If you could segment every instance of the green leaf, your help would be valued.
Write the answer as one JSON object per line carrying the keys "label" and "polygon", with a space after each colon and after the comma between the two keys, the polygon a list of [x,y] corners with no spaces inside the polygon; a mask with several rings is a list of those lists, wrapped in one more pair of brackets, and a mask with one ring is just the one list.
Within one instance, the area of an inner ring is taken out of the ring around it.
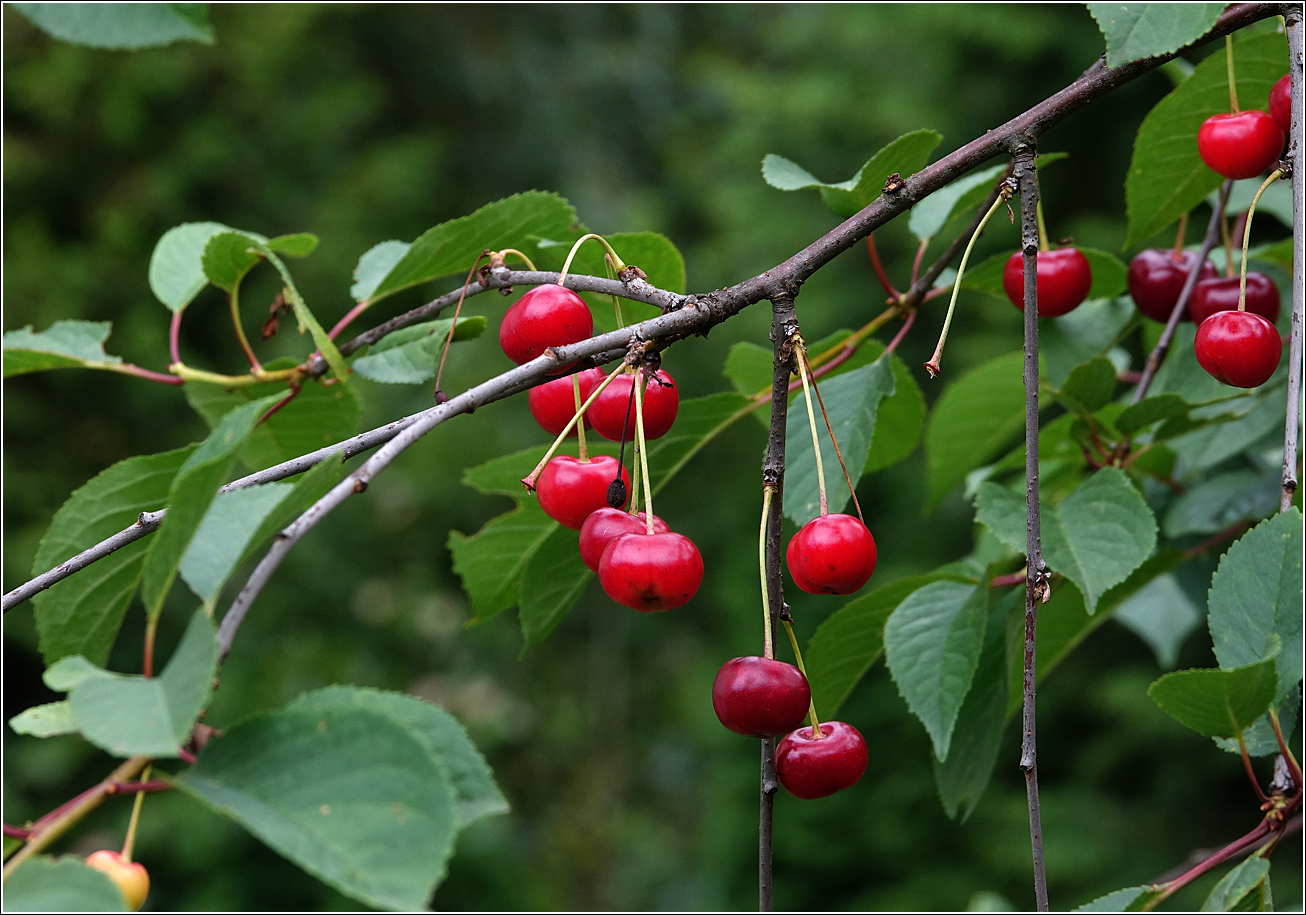
{"label": "green leaf", "polygon": [[213,626],[201,609],[193,615],[180,643],[160,675],[150,678],[117,674],[93,666],[80,656],[64,658],[47,670],[44,681],[52,689],[69,691],[69,703],[79,731],[91,743],[116,756],[178,757],[178,749],[188,738],[194,724],[207,701],[217,664],[217,644]]}
{"label": "green leaf", "polygon": [[1153,651],[1162,669],[1172,669],[1177,662],[1180,648],[1189,635],[1199,627],[1203,618],[1202,609],[1186,593],[1172,572],[1157,577],[1120,605],[1113,614],[1116,620],[1139,636]]}
{"label": "green leaf", "polygon": [[457,719],[439,707],[411,695],[358,687],[332,686],[312,693],[316,702],[333,707],[351,707],[383,713],[405,725],[442,764],[454,795],[460,826],[464,827],[482,817],[508,812],[509,806],[496,784],[490,768]]}
{"label": "green leaf", "polygon": [[[1256,207],[1256,215],[1268,214],[1274,216],[1285,228],[1292,229],[1293,219],[1291,181],[1280,179],[1270,184],[1261,195]],[[1238,213],[1249,209],[1252,201],[1263,182],[1262,177],[1234,181],[1227,206],[1227,212]],[[1284,269],[1291,271],[1290,257]],[[1291,243],[1290,238],[1278,244]],[[1214,193],[1208,200],[1214,203]],[[1249,248],[1249,258],[1253,254]],[[1265,256],[1258,252],[1257,257]],[[1268,246],[1261,246],[1263,251]]]}
{"label": "green leaf", "polygon": [[1267,711],[1276,696],[1277,673],[1273,658],[1250,665],[1224,669],[1187,670],[1168,674],[1155,681],[1147,692],[1159,706],[1182,724],[1206,736],[1235,738]]}
{"label": "green leaf", "polygon": [[[842,454],[853,488],[857,485],[867,461],[875,431],[878,408],[882,399],[894,393],[894,376],[888,360],[880,360],[858,369],[821,380],[821,392],[827,415]],[[808,411],[796,402],[788,412],[786,432],[789,448],[786,460],[784,514],[801,526],[821,514],[816,458],[810,444],[811,436]],[[839,468],[839,463],[813,391],[812,410],[816,419],[830,511],[839,511],[852,498]]]}
{"label": "green leaf", "polygon": [[[1251,725],[1243,734],[1243,739],[1248,755],[1253,757],[1276,755],[1280,752],[1277,737],[1268,712]],[[1285,735],[1292,735],[1300,712],[1302,695],[1300,687],[1295,686],[1284,696],[1279,697],[1271,705],[1269,710],[1278,716],[1281,732]],[[1239,755],[1241,751],[1235,740],[1223,738],[1213,738],[1216,745],[1226,752]]]}
{"label": "green leaf", "polygon": [[1262,519],[1278,509],[1281,484],[1279,470],[1273,469],[1264,471],[1240,470],[1216,475],[1202,481],[1188,490],[1172,504],[1162,523],[1166,536],[1175,538],[1191,534],[1211,534],[1225,529],[1242,519]]}
{"label": "green leaf", "polygon": [[1118,415],[1114,424],[1117,430],[1126,435],[1133,435],[1156,422],[1185,414],[1194,407],[1177,393],[1164,393],[1151,396],[1127,407]]}
{"label": "green leaf", "polygon": [[257,247],[260,252],[277,270],[285,286],[283,294],[291,306],[297,320],[298,333],[308,331],[314,344],[330,367],[334,377],[342,386],[347,384],[349,373],[348,367],[334,342],[315,317],[295,285],[288,270],[278,255],[260,241]]}
{"label": "green leaf", "polygon": [[1201,911],[1273,911],[1269,877],[1270,862],[1258,854],[1254,854],[1236,866],[1219,881],[1202,904]]}
{"label": "green leaf", "polygon": [[175,313],[184,309],[209,282],[203,268],[203,255],[209,240],[217,234],[232,231],[225,225],[213,222],[184,223],[167,231],[155,246],[149,267],[149,281],[151,289],[159,300]]}
{"label": "green leaf", "polygon": [[106,874],[86,866],[81,859],[69,856],[57,858],[39,855],[30,859],[14,872],[4,887],[4,911],[21,912],[127,912],[122,894]]}
{"label": "green leaf", "polygon": [[732,384],[738,393],[747,397],[752,397],[771,388],[773,377],[773,355],[772,350],[747,341],[741,341],[732,345],[723,368],[723,374]]}
{"label": "green leaf", "polygon": [[[150,541],[146,538],[125,546],[33,597],[40,649],[47,666],[68,655],[83,655],[98,665],[106,661],[127,607],[138,586]],[[57,512],[42,541],[32,568],[33,575],[43,573],[134,523],[140,514],[163,508],[173,479],[195,446],[164,453],[130,458],[103,471],[73,494]]]}
{"label": "green leaf", "polygon": [[823,716],[833,716],[882,651],[884,643],[884,625],[889,616],[906,597],[928,584],[939,581],[965,584],[967,580],[959,576],[934,573],[901,580],[881,587],[851,601],[832,614],[819,626],[803,653],[814,703]]}
{"label": "green leaf", "polygon": [[932,740],[936,758],[945,759],[948,755],[954,726],[964,699],[970,688],[983,646],[987,613],[987,581],[979,586],[939,580],[920,588],[903,600],[890,616],[884,627],[886,663],[898,689],[912,711],[923,723]]}
{"label": "green leaf", "polygon": [[549,445],[539,445],[525,450],[498,457],[464,471],[462,483],[485,495],[507,495],[520,502],[528,495],[521,481],[539,462],[547,451]]}
{"label": "green leaf", "polygon": [[472,606],[473,616],[472,623],[481,623],[517,603],[521,579],[529,561],[560,525],[544,513],[535,502],[529,500],[513,511],[489,521],[475,534],[469,537],[452,530],[449,536],[448,547],[452,555],[454,571],[459,575]]}
{"label": "green leaf", "polygon": [[1007,167],[1004,163],[987,168],[976,171],[957,179],[913,206],[910,212],[908,223],[909,230],[921,241],[934,237],[941,231],[955,212],[966,210],[958,205],[973,189],[982,188],[985,195]]}
{"label": "green leaf", "polygon": [[1160,891],[1147,886],[1138,886],[1117,890],[1100,897],[1071,911],[1088,913],[1105,912],[1113,913],[1117,912],[1138,911],[1138,906],[1144,903]]}
{"label": "green leaf", "polygon": [[849,180],[836,184],[822,183],[792,161],[770,153],[763,159],[762,170],[764,180],[773,187],[783,190],[817,189],[826,205],[841,218],[850,217],[882,195],[887,178],[896,173],[905,179],[916,173],[928,163],[930,155],[942,140],[942,136],[933,130],[918,130],[903,135],[881,149]]}
{"label": "green leaf", "polygon": [[299,258],[308,256],[315,251],[319,243],[318,235],[310,233],[294,233],[274,237],[266,242],[267,247],[273,251],[286,256]]}
{"label": "green leaf", "polygon": [[[353,364],[354,373],[376,382],[414,384],[424,382],[434,377],[452,324],[452,318],[417,324],[389,334],[370,348],[367,355],[356,360]],[[474,339],[484,331],[487,321],[483,316],[460,317],[454,336],[455,341]]]}
{"label": "green leaf", "polygon": [[1114,68],[1140,59],[1170,54],[1192,43],[1210,30],[1225,7],[1219,3],[1086,3],[1106,40],[1107,65]]}
{"label": "green leaf", "polygon": [[1221,668],[1238,668],[1277,654],[1278,685],[1273,694],[1280,697],[1303,678],[1303,617],[1303,528],[1301,511],[1294,507],[1259,524],[1243,536],[1225,553],[1212,580],[1209,602],[1209,622],[1215,654]]}
{"label": "green leaf", "polygon": [[[1156,524],[1149,507],[1121,470],[1110,467],[1097,471],[1055,507],[1042,502],[1040,510],[1043,558],[1051,570],[1067,576],[1083,594],[1089,614],[1093,613],[1103,592],[1122,582],[1150,556],[1156,542]],[[1026,546],[1025,498],[988,481],[979,487],[976,519],[990,528],[1000,540],[1023,554]]]}
{"label": "green leaf", "polygon": [[926,410],[923,393],[913,373],[896,353],[890,353],[890,361],[893,372],[893,391],[881,401],[876,419],[876,430],[864,469],[864,473],[870,473],[890,466],[906,458],[914,452],[923,428]]}
{"label": "green leaf", "polygon": [[111,322],[57,321],[45,331],[34,333],[31,326],[5,333],[0,340],[3,350],[3,378],[37,371],[76,367],[105,369],[121,365],[122,358],[104,353],[103,345],[111,330]]}
{"label": "green leaf", "polygon": [[1048,382],[1054,386],[1063,385],[1072,368],[1098,356],[1105,355],[1117,369],[1128,368],[1131,356],[1117,343],[1128,334],[1127,326],[1136,319],[1137,312],[1131,301],[1123,297],[1088,299],[1068,314],[1042,322],[1040,326],[1040,357]]}
{"label": "green leaf", "polygon": [[361,256],[354,270],[354,283],[351,287],[351,297],[360,302],[368,299],[394,267],[401,260],[411,247],[409,243],[396,240],[389,240],[376,244]]}
{"label": "green leaf", "polygon": [[168,496],[168,511],[158,531],[151,537],[145,559],[142,584],[142,599],[150,615],[158,614],[176,576],[179,564],[220,486],[225,483],[241,447],[258,419],[273,402],[270,398],[247,404],[228,413],[205,441],[190,454],[173,479]]}
{"label": "green leaf", "polygon": [[[524,246],[530,237],[555,237],[565,234],[575,220],[574,210],[565,200],[554,194],[532,191],[491,203],[468,216],[448,221],[429,230],[412,243],[365,298],[374,303],[398,291],[451,274],[466,274],[483,250]],[[391,243],[384,243],[390,247],[382,248],[364,272],[364,263],[360,260],[355,291],[365,291],[380,264],[398,249]]]}
{"label": "green leaf", "polygon": [[[208,744],[196,763],[175,783],[219,813],[234,820],[290,861],[352,898],[381,909],[422,910],[442,878],[460,820],[449,772],[430,745],[438,730],[422,727],[412,706],[397,715],[383,703],[355,700],[350,689],[335,688],[303,695],[282,710],[248,717]],[[439,715],[434,706],[426,714]]]}
{"label": "green leaf", "polygon": [[956,819],[959,812],[963,823],[975,809],[993,772],[1004,728],[1008,694],[1006,663],[1006,619],[1016,609],[1023,606],[1023,591],[1015,590],[1003,596],[988,595],[989,606],[982,647],[972,684],[958,713],[947,758],[941,761],[937,757],[932,760],[937,789],[945,810],[950,818]]}
{"label": "green leaf", "polygon": [[9,720],[10,727],[17,733],[42,738],[76,732],[77,727],[70,703],[66,700],[41,705],[30,708]]}
{"label": "green leaf", "polygon": [[1116,368],[1110,360],[1102,356],[1097,356],[1071,370],[1061,389],[1052,392],[1068,410],[1086,416],[1090,416],[1112,401],[1117,382]]}
{"label": "green leaf", "polygon": [[254,240],[248,233],[237,231],[226,231],[213,235],[205,245],[201,259],[201,266],[207,279],[215,285],[229,293],[236,289],[250,269],[262,259]]}
{"label": "green leaf", "polygon": [[999,357],[972,370],[945,389],[934,406],[925,434],[929,487],[925,510],[927,514],[935,509],[944,495],[964,479],[969,472],[983,465],[1005,450],[1024,428],[1023,353],[1017,352]]}
{"label": "green leaf", "polygon": [[[1212,54],[1196,66],[1192,75],[1160,101],[1144,119],[1137,134],[1125,188],[1129,227],[1124,248],[1134,248],[1174,222],[1181,215],[1193,209],[1221,184],[1222,178],[1203,163],[1197,151],[1197,132],[1209,116],[1230,111],[1226,54]],[[1265,108],[1272,84],[1287,71],[1287,43],[1283,35],[1261,33],[1234,42],[1234,58],[1239,102],[1242,109]]]}
{"label": "green leaf", "polygon": [[523,652],[541,641],[554,630],[594,576],[579,556],[578,532],[556,525],[556,529],[542,542],[526,564],[521,581],[519,599],[519,618],[525,640]]}
{"label": "green leaf", "polygon": [[181,39],[213,45],[215,38],[208,17],[206,3],[12,3],[11,6],[48,34],[69,43],[104,49],[127,50],[168,45]]}
{"label": "green leaf", "polygon": [[698,453],[726,429],[750,410],[749,399],[733,393],[719,393],[680,402],[675,424],[667,434],[649,444],[648,449],[651,482],[655,494]]}
{"label": "green leaf", "polygon": [[[360,395],[350,386],[328,385],[317,382],[306,382],[294,398],[254,429],[239,452],[240,461],[251,470],[263,469],[348,439],[358,432],[362,410]],[[211,428],[216,428],[234,408],[271,397],[283,397],[290,392],[284,383],[272,382],[227,389],[217,385],[196,382],[185,384],[184,389],[189,403]],[[291,360],[279,360],[266,366],[270,370],[283,367]]]}

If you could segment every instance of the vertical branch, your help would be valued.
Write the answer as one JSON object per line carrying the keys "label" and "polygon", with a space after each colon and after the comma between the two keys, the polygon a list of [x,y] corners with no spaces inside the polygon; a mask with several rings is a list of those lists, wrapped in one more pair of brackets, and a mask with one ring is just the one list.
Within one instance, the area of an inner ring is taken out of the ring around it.
{"label": "vertical branch", "polygon": [[1037,291],[1037,256],[1039,249],[1038,212],[1038,187],[1033,146],[1020,146],[1015,152],[1015,170],[1021,198],[1021,232],[1024,274],[1024,363],[1023,374],[1026,397],[1026,480],[1027,558],[1023,687],[1024,696],[1022,726],[1023,733],[1020,766],[1026,778],[1036,902],[1039,912],[1048,911],[1048,905],[1037,778],[1035,726],[1035,656],[1037,607],[1048,595],[1048,572],[1041,555],[1038,462],[1038,403],[1039,359]]}
{"label": "vertical branch", "polygon": [[1298,485],[1297,462],[1297,446],[1302,378],[1303,343],[1303,285],[1306,281],[1302,259],[1306,256],[1306,175],[1303,171],[1301,129],[1304,122],[1304,109],[1302,9],[1297,5],[1285,12],[1286,31],[1290,50],[1291,120],[1289,163],[1292,186],[1293,210],[1293,279],[1284,457],[1281,496],[1281,512],[1289,508]]}
{"label": "vertical branch", "polygon": [[[793,295],[776,293],[772,298],[773,318],[770,336],[775,352],[768,442],[763,465],[763,485],[773,492],[765,533],[766,579],[771,622],[770,628],[772,643],[765,646],[764,657],[774,657],[774,638],[783,604],[783,593],[780,563],[782,541],[782,503],[789,380],[792,374],[793,348],[789,341],[797,329]],[[772,909],[772,819],[774,797],[779,787],[775,769],[775,738],[766,738],[761,741],[761,794],[759,828],[759,911],[768,912]]]}

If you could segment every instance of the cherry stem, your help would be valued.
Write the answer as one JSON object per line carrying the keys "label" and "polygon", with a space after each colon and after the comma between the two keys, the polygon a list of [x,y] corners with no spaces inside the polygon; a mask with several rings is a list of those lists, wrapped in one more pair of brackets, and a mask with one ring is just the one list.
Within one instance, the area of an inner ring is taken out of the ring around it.
{"label": "cherry stem", "polygon": [[568,271],[575,255],[582,244],[587,240],[596,239],[602,243],[612,260],[614,267],[619,271],[625,268],[626,264],[622,261],[610,244],[600,235],[596,233],[586,233],[574,243],[565,260],[557,281],[558,286],[564,286]]}
{"label": "cherry stem", "polygon": [[498,253],[505,258],[509,255],[514,255],[524,262],[531,272],[536,272],[537,268],[529,257],[517,249],[509,248],[503,250]]}
{"label": "cherry stem", "polygon": [[1245,299],[1247,268],[1247,254],[1253,215],[1257,204],[1261,196],[1271,183],[1279,179],[1283,173],[1282,169],[1277,168],[1261,184],[1253,198],[1246,213],[1241,255],[1241,264],[1238,311],[1245,311],[1246,306]]}
{"label": "cherry stem", "polygon": [[1181,259],[1184,251],[1186,238],[1186,230],[1188,218],[1188,212],[1184,212],[1179,216],[1177,224],[1176,239],[1173,254],[1175,260]]}
{"label": "cherry stem", "polygon": [[151,613],[147,620],[147,625],[144,636],[142,673],[145,679],[152,678],[153,659],[157,627],[160,613]]}
{"label": "cherry stem", "polygon": [[643,477],[644,489],[644,501],[646,516],[646,531],[649,536],[655,533],[653,520],[652,489],[649,474],[646,450],[643,416],[643,402],[640,382],[642,378],[642,369],[637,371],[633,386],[635,399],[636,421],[636,443],[639,471]]}
{"label": "cherry stem", "polygon": [[919,270],[929,243],[929,238],[922,240],[918,248],[913,261],[911,273],[911,286],[915,286],[919,276]]}
{"label": "cherry stem", "polygon": [[[619,297],[615,294],[610,295],[613,304],[615,317],[618,329],[625,328],[624,320]],[[609,279],[617,279],[615,267],[610,256],[605,255],[605,273]]]}
{"label": "cherry stem", "polygon": [[[807,676],[805,667],[797,641],[790,621],[781,619],[795,656],[798,667],[805,677]],[[812,739],[816,740],[825,738],[816,713],[814,702],[809,695],[809,716],[813,734]]]}
{"label": "cherry stem", "polygon": [[811,395],[809,389],[809,382],[802,355],[804,348],[801,334],[795,333],[792,338],[795,351],[798,355],[797,362],[804,393],[804,398],[809,420],[809,424],[812,437],[817,475],[821,517],[828,514],[827,493],[821,452]]}
{"label": "cherry stem", "polygon": [[180,308],[173,312],[170,323],[169,334],[169,347],[170,359],[172,364],[180,365],[182,362],[179,351],[179,340],[181,319],[184,308]]}
{"label": "cherry stem", "polygon": [[[139,820],[146,792],[137,792],[133,804],[133,809],[120,855],[125,863],[131,863]],[[151,765],[147,765],[140,776],[140,781],[148,781],[151,769]]]}
{"label": "cherry stem", "polygon": [[1269,713],[1272,726],[1282,755],[1299,792],[1303,790],[1303,774],[1298,762],[1287,746],[1277,715],[1272,709]]}
{"label": "cherry stem", "polygon": [[1263,802],[1268,800],[1255,775],[1250,760],[1243,737],[1240,733],[1237,739],[1241,757],[1245,771],[1259,799]]}
{"label": "cherry stem", "polygon": [[1221,240],[1225,253],[1225,277],[1233,277],[1232,242],[1232,236],[1229,225],[1227,207],[1222,210],[1220,225]]}
{"label": "cherry stem", "polygon": [[[859,520],[865,525],[865,520],[852,482],[836,438],[813,373],[811,381],[811,386],[816,395],[817,403],[819,407],[838,460],[839,464],[849,488]],[[804,365],[810,371],[805,348],[799,345],[796,349],[797,360],[799,364],[800,372],[804,372]],[[884,358],[883,353],[880,358]]]}
{"label": "cherry stem", "polygon": [[30,829],[5,823],[3,826],[3,835],[8,838],[13,838],[25,841],[31,837],[32,833]]}
{"label": "cherry stem", "polygon": [[763,503],[759,536],[758,551],[764,625],[764,658],[771,661],[774,657],[766,563],[766,535],[772,497],[775,492],[774,486],[766,485],[763,491]]}
{"label": "cherry stem", "polygon": [[580,421],[576,422],[575,426],[578,444],[578,456],[583,461],[588,461],[588,453],[583,420],[584,414],[579,379],[579,373],[572,373],[572,380],[573,395],[576,414],[581,417]]}
{"label": "cherry stem", "polygon": [[1228,81],[1230,98],[1231,112],[1235,114],[1240,112],[1239,104],[1237,95],[1234,60],[1232,35],[1225,35],[1225,41]]}
{"label": "cherry stem", "polygon": [[333,327],[328,333],[328,338],[334,340],[349,324],[370,307],[372,303],[369,299],[364,299],[349,310]]}
{"label": "cherry stem", "polygon": [[1051,250],[1048,233],[1045,223],[1041,196],[1036,207],[1036,218],[1039,235],[1038,249],[1041,254]]}
{"label": "cherry stem", "polygon": [[1009,185],[1004,185],[1003,191],[996,197],[972,234],[963,253],[954,284],[951,298],[939,339],[932,357],[925,367],[931,378],[937,377],[941,370],[939,363],[949,330],[961,284],[969,257],[975,243],[987,222],[992,216],[1010,197]]}
{"label": "cherry stem", "polygon": [[461,308],[466,297],[467,291],[481,261],[489,252],[484,250],[476,259],[467,276],[456,305],[446,337],[435,379],[435,390],[437,394],[441,389],[441,382],[443,370],[449,349],[455,334]]}
{"label": "cherry stem", "polygon": [[872,232],[866,236],[866,243],[871,264],[879,282],[888,294],[890,302],[895,302],[900,298],[900,294],[889,280],[878,255],[878,252]]}
{"label": "cherry stem", "polygon": [[262,368],[249,343],[242,326],[239,308],[239,295],[237,286],[228,294],[230,315],[234,331],[240,346],[254,372],[261,372]]}
{"label": "cherry stem", "polygon": [[[889,353],[894,352],[914,323],[917,313],[917,309],[911,309],[906,315],[902,325],[890,342],[885,348],[884,353]],[[813,378],[818,377],[815,371],[813,371]],[[852,356],[850,352],[844,359]]]}
{"label": "cherry stem", "polygon": [[1191,882],[1224,862],[1257,845],[1272,831],[1268,821],[1263,820],[1246,835],[1236,840],[1173,880],[1161,885],[1165,888],[1158,895],[1141,906],[1140,911],[1151,911],[1160,903]]}
{"label": "cherry stem", "polygon": [[568,436],[583,414],[599,395],[626,367],[624,363],[616,368],[591,394],[586,400],[579,411],[571,418],[540,461],[529,475],[521,481],[528,490],[534,491],[536,481],[545,466]]}

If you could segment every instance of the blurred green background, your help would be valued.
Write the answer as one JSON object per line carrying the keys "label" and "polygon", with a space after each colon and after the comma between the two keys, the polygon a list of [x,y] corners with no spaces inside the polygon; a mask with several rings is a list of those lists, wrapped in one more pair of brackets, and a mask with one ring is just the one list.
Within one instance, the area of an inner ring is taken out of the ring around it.
{"label": "blurred green background", "polygon": [[[215,5],[216,42],[119,53],[60,44],[4,8],[4,330],[70,318],[114,321],[108,351],[158,371],[166,365],[168,315],[147,287],[148,256],[161,233],[181,222],[211,220],[269,235],[310,230],[323,240],[316,254],[291,269],[324,324],[344,313],[357,256],[382,239],[411,240],[432,225],[531,187],[561,192],[594,231],[661,231],[684,252],[691,292],[729,285],[774,265],[836,224],[814,194],[782,194],[760,180],[761,157],[778,152],[830,182],[849,178],[876,149],[912,128],[938,129],[943,156],[1069,83],[1102,53],[1102,36],[1083,6],[919,5]],[[510,505],[461,486],[463,468],[545,441],[518,397],[439,428],[309,535],[277,573],[242,631],[207,719],[216,726],[337,681],[413,692],[456,713],[487,756],[514,811],[466,830],[433,905],[438,909],[748,909],[756,906],[757,744],[721,729],[710,708],[710,680],[724,659],[757,651],[755,543],[763,428],[747,421],[710,446],[660,500],[659,513],[699,544],[709,573],[697,598],[681,611],[644,617],[616,607],[594,586],[549,640],[524,655],[513,612],[474,629],[445,545],[450,530],[471,533]],[[1144,689],[1162,670],[1139,638],[1112,622],[1095,633],[1039,692],[1040,775],[1052,907],[1063,909],[1162,875],[1198,849],[1220,847],[1256,824],[1256,801],[1237,761],[1158,711]],[[950,822],[935,795],[928,739],[878,664],[840,712],[869,739],[871,768],[854,789],[823,801],[776,801],[776,908],[828,910],[1032,908],[1032,881],[1017,728],[1010,726],[993,783],[968,823]],[[123,457],[175,448],[207,434],[179,390],[115,375],[65,371],[18,377],[4,384],[4,589],[25,581],[45,525],[73,489]],[[150,909],[347,909],[355,906],[184,796],[156,795],[146,802],[137,854],[153,874]],[[1172,84],[1158,71],[1108,96],[1049,132],[1042,148],[1071,154],[1043,176],[1050,234],[1113,251],[1124,241],[1123,180],[1138,122]],[[972,510],[957,492],[923,520],[924,466],[920,453],[859,487],[880,550],[879,585],[962,556],[972,548]],[[34,818],[105,775],[110,762],[75,738],[23,739],[8,734],[4,762],[5,822]],[[867,322],[884,303],[861,245],[806,284],[798,308],[808,339]],[[947,350],[949,376],[1019,346],[1020,314],[1003,301],[964,296]],[[729,388],[719,369],[732,342],[767,342],[765,304],[667,354],[685,397]],[[5,716],[46,700],[29,604],[5,616]],[[219,296],[210,288],[187,312],[181,348],[187,363],[228,372],[242,367]],[[430,405],[427,387],[387,387],[360,380],[366,429]],[[445,389],[460,390],[508,367],[490,337],[452,352]],[[110,802],[55,850],[85,851],[118,844],[131,805]],[[915,243],[899,223],[876,235],[891,276],[905,286]],[[1300,842],[1292,838],[1273,860],[1279,903],[1300,903]],[[926,310],[899,350],[910,366],[929,356],[942,309]],[[110,667],[139,670],[141,617],[131,613]],[[803,640],[839,603],[791,595]],[[1214,665],[1204,626],[1185,643],[1179,667]],[[421,303],[449,283],[396,296],[362,327]],[[1015,247],[1017,230],[997,219],[975,257]],[[161,638],[167,653],[191,605],[177,592]],[[269,303],[277,287],[256,270],[244,300]],[[303,354],[303,341],[286,331],[260,352]],[[1176,910],[1198,906],[1214,876],[1173,899]],[[503,300],[485,295],[470,305],[496,326]]]}

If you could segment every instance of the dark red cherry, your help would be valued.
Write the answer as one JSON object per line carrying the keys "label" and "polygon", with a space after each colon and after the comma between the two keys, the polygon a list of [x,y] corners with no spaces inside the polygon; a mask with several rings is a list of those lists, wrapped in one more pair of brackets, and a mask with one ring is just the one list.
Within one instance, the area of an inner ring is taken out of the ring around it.
{"label": "dark red cherry", "polygon": [[[595,431],[605,438],[615,441],[621,440],[624,427],[627,441],[635,440],[635,419],[631,396],[634,374],[624,374],[618,376],[596,399],[588,413]],[[679,402],[678,390],[671,376],[664,370],[659,369],[653,379],[647,382],[643,391],[645,438],[649,440],[661,437],[671,428],[677,414]],[[628,404],[630,408],[630,421],[626,420]]]}
{"label": "dark red cherry", "polygon": [[815,518],[798,531],[790,541],[786,553],[787,566],[794,581],[801,590],[811,593],[847,595],[855,592],[865,584],[875,569],[877,557],[876,545],[871,533],[858,518],[844,514],[833,513]]}
{"label": "dark red cherry", "polygon": [[[1092,285],[1091,265],[1083,253],[1075,248],[1061,248],[1038,252],[1036,260],[1036,288],[1039,316],[1054,317],[1068,313],[1084,301]],[[1023,254],[1017,250],[1008,260],[1003,271],[1003,286],[1009,300],[1023,312]]]}
{"label": "dark red cherry", "polygon": [[[1135,256],[1129,266],[1127,280],[1129,292],[1140,312],[1155,321],[1167,322],[1197,257],[1197,252],[1183,251],[1177,257],[1173,250],[1147,249]],[[1206,260],[1200,269],[1198,281],[1216,278],[1218,274],[1213,264]],[[1190,308],[1186,308],[1180,319],[1189,319]]]}
{"label": "dark red cherry", "polygon": [[616,458],[609,456],[598,456],[586,461],[567,455],[557,455],[548,462],[538,478],[536,489],[540,506],[547,515],[567,527],[579,530],[592,512],[607,506],[608,487],[619,474],[629,490],[629,476]]}
{"label": "dark red cherry", "polygon": [[779,737],[799,727],[808,713],[810,701],[810,689],[807,679],[796,666],[776,660],[751,656],[735,658],[725,663],[715,677],[712,694],[713,705],[718,718],[725,727],[733,732],[752,737]]}
{"label": "dark red cherry", "polygon": [[[575,292],[554,284],[545,284],[529,290],[505,314],[500,326],[500,343],[505,354],[517,364],[522,364],[540,356],[548,348],[579,342],[590,337],[593,331],[592,315],[587,305]],[[550,374],[558,374],[574,363],[553,370]]]}
{"label": "dark red cherry", "polygon": [[[636,515],[621,509],[615,509],[605,505],[588,516],[580,529],[579,548],[581,558],[592,571],[599,572],[603,553],[613,538],[627,533],[646,533],[646,513],[640,512]],[[661,519],[654,515],[653,524],[655,533],[667,533],[670,527]]]}
{"label": "dark red cherry", "polygon": [[1236,180],[1256,177],[1262,174],[1279,159],[1284,143],[1284,133],[1269,112],[1254,109],[1234,113],[1216,114],[1207,119],[1199,129],[1197,141],[1199,154],[1206,165],[1223,177]]}
{"label": "dark red cherry", "polygon": [[1285,135],[1290,134],[1291,115],[1290,76],[1286,74],[1272,86],[1269,98],[1269,112]]}
{"label": "dark red cherry", "polygon": [[[529,390],[528,397],[529,409],[540,426],[551,435],[558,435],[575,414],[575,403],[572,376],[543,383]],[[588,398],[595,388],[606,376],[601,368],[593,368],[577,373],[582,403]],[[587,411],[583,421],[587,427],[593,427]]]}
{"label": "dark red cherry", "polygon": [[[1206,279],[1197,284],[1190,299],[1189,310],[1195,323],[1200,324],[1217,311],[1238,311],[1240,277]],[[1277,321],[1280,311],[1280,293],[1276,284],[1267,276],[1259,272],[1249,271],[1247,275],[1246,296],[1246,311],[1260,315],[1273,324]]]}
{"label": "dark red cherry", "polygon": [[1282,352],[1282,340],[1274,326],[1262,316],[1248,312],[1222,311],[1210,316],[1199,326],[1194,344],[1197,361],[1206,371],[1224,384],[1245,388],[1254,388],[1268,380],[1277,368]]}
{"label": "dark red cherry", "polygon": [[619,535],[610,542],[604,552],[600,563],[599,576],[603,589],[614,601],[641,612],[653,612],[673,609],[684,604],[693,597],[702,581],[703,565],[700,553],[690,539],[678,533],[669,532],[656,534],[634,533]]}
{"label": "dark red cherry", "polygon": [[798,729],[784,737],[777,746],[775,761],[777,777],[783,787],[793,796],[803,799],[814,799],[827,796],[852,786],[864,774],[868,761],[867,746],[861,734],[851,725],[838,721],[821,723],[822,738],[813,740],[813,729],[809,726]]}

